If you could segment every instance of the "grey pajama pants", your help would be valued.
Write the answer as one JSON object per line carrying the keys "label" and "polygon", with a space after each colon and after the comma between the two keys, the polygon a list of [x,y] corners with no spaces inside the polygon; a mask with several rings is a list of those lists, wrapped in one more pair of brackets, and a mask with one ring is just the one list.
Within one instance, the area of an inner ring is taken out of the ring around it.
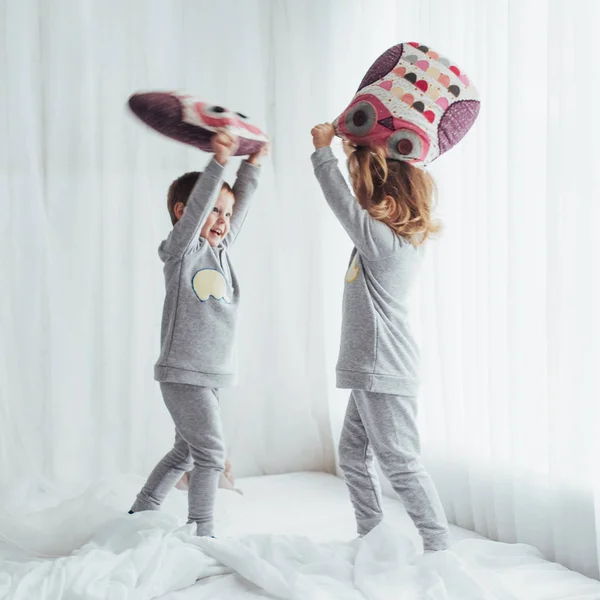
{"label": "grey pajama pants", "polygon": [[425,550],[433,551],[448,548],[448,524],[436,488],[420,461],[420,442],[416,424],[417,403],[415,397],[410,397],[353,390],[350,396],[340,441],[339,450],[340,464],[355,512],[359,535],[365,535],[382,520],[381,492],[374,466],[374,456],[376,456],[383,472],[400,498],[422,537]]}
{"label": "grey pajama pants", "polygon": [[225,453],[219,409],[218,390],[196,386],[173,383],[160,383],[163,399],[173,419],[176,429],[174,446],[155,467],[131,508],[133,512],[148,510],[158,510],[167,495],[185,472],[190,471],[188,498],[189,509],[188,523],[196,523],[197,535],[208,536],[213,535],[213,512],[220,474],[224,471]]}

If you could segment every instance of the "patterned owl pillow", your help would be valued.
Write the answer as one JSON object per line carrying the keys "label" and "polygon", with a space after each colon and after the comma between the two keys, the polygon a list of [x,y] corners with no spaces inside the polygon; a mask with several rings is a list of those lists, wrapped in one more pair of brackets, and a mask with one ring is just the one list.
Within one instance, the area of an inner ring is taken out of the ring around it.
{"label": "patterned owl pillow", "polygon": [[477,90],[464,72],[459,69],[455,63],[427,46],[414,42],[398,44],[384,52],[373,64],[364,77],[354,98],[348,107],[333,123],[338,135],[356,145],[385,146],[389,158],[407,161],[418,167],[424,167],[458,143],[472,126],[479,112],[480,104]]}
{"label": "patterned owl pillow", "polygon": [[267,137],[259,128],[252,124],[244,114],[204,102],[193,96],[171,92],[134,93],[129,100],[129,106],[136,116],[153,129],[173,139],[193,146],[205,151],[211,151],[210,140],[217,129],[224,129],[239,137],[239,146],[235,155],[243,156],[252,154],[260,149],[267,141]]}

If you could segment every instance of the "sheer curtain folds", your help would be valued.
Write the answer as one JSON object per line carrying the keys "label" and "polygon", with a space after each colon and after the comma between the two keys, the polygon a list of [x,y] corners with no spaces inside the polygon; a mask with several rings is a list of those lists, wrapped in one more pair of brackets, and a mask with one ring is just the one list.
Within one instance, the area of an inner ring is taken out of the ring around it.
{"label": "sheer curtain folds", "polygon": [[[413,321],[422,345],[424,385],[419,406],[425,461],[437,481],[450,521],[495,539],[534,544],[552,559],[597,578],[598,574],[598,452],[600,336],[599,243],[596,228],[600,221],[599,120],[582,105],[600,92],[600,63],[593,58],[600,6],[592,1],[521,1],[481,2],[473,0],[369,3],[359,1],[332,3],[336,27],[332,28],[333,91],[329,95],[333,118],[346,105],[371,60],[392,44],[408,40],[424,43],[457,61],[475,82],[482,96],[482,115],[463,143],[430,167],[439,187],[438,213],[445,225],[441,238],[430,245],[426,263],[414,300]],[[326,309],[337,320],[340,277],[347,248],[342,230],[333,222],[327,232],[337,269]],[[337,441],[347,394],[331,390],[332,428]],[[339,324],[334,320],[335,331],[328,343],[331,370],[334,364]]]}
{"label": "sheer curtain folds", "polygon": [[[239,387],[222,393],[221,402],[230,455],[237,476],[300,470],[332,470],[334,466],[329,427],[323,347],[324,326],[319,307],[319,229],[305,225],[318,198],[310,184],[308,127],[314,116],[287,112],[294,101],[303,110],[297,82],[310,77],[317,53],[307,61],[309,14],[300,6],[284,10],[265,2],[158,2],[3,0],[1,6],[2,122],[0,176],[3,239],[0,262],[4,293],[0,295],[0,477],[5,484],[24,476],[82,480],[119,471],[145,473],[172,443],[172,425],[151,374],[157,354],[164,283],[156,248],[171,227],[166,208],[166,190],[173,179],[187,170],[202,170],[209,156],[172,142],[143,127],[127,111],[125,101],[134,90],[186,90],[249,115],[277,139],[273,161],[267,161],[255,203],[232,255],[244,292],[239,331]],[[306,142],[293,155],[284,148],[298,146],[299,136]],[[231,183],[238,164],[235,160],[226,176]],[[275,176],[271,163],[280,164],[282,176]],[[294,161],[304,162],[304,168],[296,173]]]}
{"label": "sheer curtain folds", "polygon": [[590,575],[598,576],[598,407],[600,344],[597,224],[600,220],[599,120],[594,116],[600,76],[594,45],[600,7],[594,0],[498,1],[293,0],[133,2],[2,0],[0,178],[0,275],[5,288],[0,300],[0,474],[5,484],[25,474],[78,479],[120,471],[145,473],[171,442],[172,430],[151,375],[157,350],[163,285],[156,247],[170,227],[163,201],[169,181],[186,170],[201,169],[207,158],[144,129],[123,108],[128,94],[137,89],[185,89],[247,113],[270,132],[274,146],[257,198],[233,257],[244,288],[239,341],[240,385],[221,397],[231,456],[238,475],[332,468],[347,395],[334,387],[343,277],[350,250],[349,241],[325,205],[310,170],[310,126],[334,118],[346,106],[368,66],[379,53],[401,40],[426,43],[462,64],[482,93],[482,113],[465,141],[431,168],[439,187],[439,213],[446,227],[441,239],[431,244],[414,301],[413,321],[422,344],[424,385],[420,405],[424,454],[452,521],[496,539],[536,544],[547,556]]}

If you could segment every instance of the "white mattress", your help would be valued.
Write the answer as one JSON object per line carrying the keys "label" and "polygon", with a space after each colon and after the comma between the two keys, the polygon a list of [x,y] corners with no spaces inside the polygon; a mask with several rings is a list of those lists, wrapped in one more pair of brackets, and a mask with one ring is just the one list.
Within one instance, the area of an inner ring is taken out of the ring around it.
{"label": "white mattress", "polygon": [[[192,537],[190,526],[182,525],[186,507],[185,493],[174,491],[161,513],[124,514],[142,480],[128,477],[99,484],[83,492],[56,490],[46,495],[24,487],[0,499],[0,506],[6,517],[0,520],[0,532],[14,543],[0,543],[0,600],[70,599],[113,600],[152,598],[175,600],[282,598],[309,600],[342,599],[507,600],[600,600],[600,583],[546,561],[531,547],[494,543],[453,527],[451,550],[422,557],[417,534],[398,501],[385,499],[386,522],[363,539],[355,539],[353,515],[343,482],[332,476],[312,472],[239,480],[244,496],[220,489],[217,510],[218,540]],[[39,558],[35,554],[61,554],[64,558]]]}

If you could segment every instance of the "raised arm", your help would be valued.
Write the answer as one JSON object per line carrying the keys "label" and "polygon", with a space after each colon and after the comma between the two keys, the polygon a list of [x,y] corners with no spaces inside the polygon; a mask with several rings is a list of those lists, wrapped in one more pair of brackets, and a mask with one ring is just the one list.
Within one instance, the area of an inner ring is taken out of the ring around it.
{"label": "raised arm", "polygon": [[163,244],[161,250],[169,255],[181,257],[198,240],[202,226],[215,205],[222,186],[224,168],[237,146],[237,139],[224,132],[218,132],[212,139],[212,145],[215,155],[199,178],[191,193],[182,215]]}
{"label": "raised arm", "polygon": [[260,150],[241,163],[233,188],[233,192],[235,199],[233,214],[230,224],[230,231],[223,243],[227,247],[231,247],[234,243],[242,227],[247,215],[250,205],[252,197],[257,187],[261,169],[260,165],[262,157],[268,153],[269,149],[269,145],[265,143]]}
{"label": "raised arm", "polygon": [[213,158],[199,178],[191,193],[182,216],[177,222],[162,246],[162,250],[170,255],[180,257],[184,255],[189,247],[198,240],[201,228],[207,217],[213,209],[219,194],[222,184],[224,167]]}
{"label": "raised arm", "polygon": [[348,186],[338,166],[338,161],[330,147],[333,136],[333,128],[329,124],[315,127],[313,131],[313,139],[316,149],[311,158],[316,176],[320,184],[327,202],[359,251],[368,260],[378,260],[389,257],[402,241],[387,225],[371,216],[368,211],[362,208]]}

